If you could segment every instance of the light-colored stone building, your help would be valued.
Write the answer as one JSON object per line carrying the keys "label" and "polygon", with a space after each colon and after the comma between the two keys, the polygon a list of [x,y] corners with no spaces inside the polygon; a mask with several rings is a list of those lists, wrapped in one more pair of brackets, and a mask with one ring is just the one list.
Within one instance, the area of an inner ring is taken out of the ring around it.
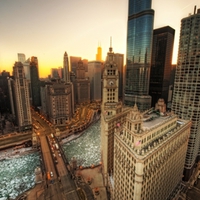
{"label": "light-colored stone building", "polygon": [[105,180],[106,187],[110,185],[109,179],[110,181],[109,176],[113,173],[114,155],[114,132],[116,127],[124,122],[126,116],[129,109],[127,108],[122,108],[122,102],[120,102],[118,98],[119,76],[118,71],[118,67],[114,59],[114,52],[113,52],[111,47],[110,46],[108,54],[107,52],[107,58],[105,62],[103,74],[102,98],[101,117],[101,152],[103,168],[103,173]]}
{"label": "light-colored stone building", "polygon": [[129,112],[123,125],[119,125],[115,130],[114,139],[114,172],[113,176],[114,184],[114,191],[112,197],[116,200],[126,199],[143,200],[159,200],[170,199],[174,192],[180,185],[183,175],[184,164],[190,130],[191,123],[192,122],[178,119],[177,116],[172,113],[167,113],[160,115],[160,111],[150,110],[141,114],[136,105],[129,111]]}

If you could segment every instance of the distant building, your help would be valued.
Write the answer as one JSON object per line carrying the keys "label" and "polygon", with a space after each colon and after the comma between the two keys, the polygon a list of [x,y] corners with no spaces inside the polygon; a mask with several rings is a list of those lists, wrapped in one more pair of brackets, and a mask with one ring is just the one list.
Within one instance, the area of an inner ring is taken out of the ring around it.
{"label": "distant building", "polygon": [[13,69],[13,78],[9,78],[8,81],[9,88],[9,92],[11,104],[11,108],[13,116],[15,119],[19,129],[19,131],[24,131],[32,129],[32,122],[30,106],[29,93],[28,83],[25,77],[24,72],[24,68],[21,62],[15,62]]}
{"label": "distant building", "polygon": [[196,13],[196,8],[195,6],[194,13],[186,17],[181,20],[181,25],[179,45],[178,56],[178,60],[176,70],[174,87],[172,105],[172,111],[179,116],[179,118],[188,120],[191,119],[192,121],[191,132],[189,140],[188,146],[185,163],[184,178],[185,182],[189,179],[191,175],[196,162],[200,161],[200,126],[199,122],[200,122],[200,85],[200,42],[200,9],[198,9]]}
{"label": "distant building", "polygon": [[88,77],[85,77],[85,68],[82,61],[80,60],[79,59],[78,65],[76,69],[76,78],[73,83],[74,86],[74,90],[75,102],[79,104],[82,103],[89,103],[90,101],[90,81]]}
{"label": "distant building", "polygon": [[18,53],[18,62],[24,63],[26,61],[26,57],[25,54],[21,53]]}
{"label": "distant building", "polygon": [[148,200],[157,200],[172,199],[176,194],[180,190],[184,165],[187,148],[188,138],[190,134],[190,130],[191,122],[179,119],[171,113],[166,113],[162,115],[153,110],[141,114],[136,105],[135,105],[128,114],[124,123],[115,129],[114,142],[114,178],[113,176],[114,184],[114,200],[128,199],[141,200],[141,199]]}
{"label": "distant building", "polygon": [[82,59],[83,65],[85,69],[85,72],[88,72],[88,60],[86,59]]}
{"label": "distant building", "polygon": [[39,70],[38,65],[38,61],[37,57],[32,56],[30,60],[30,75],[31,91],[31,96],[32,98],[31,105],[36,108],[40,106],[41,106],[41,102],[40,89]]}
{"label": "distant building", "polygon": [[97,62],[98,61],[102,61],[102,50],[101,46],[98,45],[96,57]]}
{"label": "distant building", "polygon": [[1,76],[6,77],[10,77],[10,72],[8,72],[4,70],[1,72]]}
{"label": "distant building", "polygon": [[153,30],[154,12],[151,8],[152,0],[144,0],[140,1],[136,0],[129,0],[128,18],[127,37],[127,54],[125,74],[126,79],[125,82],[125,92],[124,101],[125,105],[132,106],[137,102],[139,110],[143,111],[151,108],[151,96],[149,96],[149,84],[151,61],[152,44],[153,34]]}
{"label": "distant building", "polygon": [[58,68],[51,68],[51,78],[55,79],[59,79],[60,78],[58,72]]}
{"label": "distant building", "polygon": [[168,98],[169,92],[170,82],[172,67],[172,58],[174,39],[175,30],[172,28],[168,26],[160,28],[154,30],[153,33],[153,41],[151,65],[150,80],[149,90],[149,94],[152,98],[151,106],[154,107],[159,98],[163,98],[166,103],[168,103]]}
{"label": "distant building", "polygon": [[60,79],[64,79],[64,68],[60,67],[58,67],[58,75]]}
{"label": "distant building", "polygon": [[49,120],[53,125],[58,126],[65,126],[67,122],[69,122],[73,116],[74,112],[74,106],[72,88],[72,84],[63,82],[59,79],[55,79],[57,80],[53,80],[50,82],[46,83],[44,87],[41,87],[42,105],[42,112]]}
{"label": "distant building", "polygon": [[101,61],[89,61],[88,64],[88,74],[87,72],[90,82],[90,100],[93,101],[101,101],[102,97],[101,93],[102,91],[101,75],[102,65],[103,65]]}
{"label": "distant building", "polygon": [[118,96],[121,101],[125,100],[124,99],[124,82],[125,84],[124,80],[125,76],[124,71],[125,73],[124,68],[124,54],[116,53],[114,55],[115,59],[114,57],[116,63],[118,67],[119,79],[119,86],[118,93],[119,91]]}
{"label": "distant building", "polygon": [[81,57],[70,56],[70,61],[71,71],[74,72],[75,76],[76,74],[76,70],[78,66],[78,63],[81,59]]}
{"label": "distant building", "polygon": [[10,78],[10,73],[5,71],[4,69],[0,76],[0,112],[1,114],[6,113],[6,112],[11,113],[11,108],[9,94],[8,82],[8,78]]}
{"label": "distant building", "polygon": [[[63,61],[63,63],[64,78],[64,80],[66,83],[70,81],[70,77],[69,70],[70,72],[69,67],[68,55],[65,51]],[[62,78],[61,76],[60,78]]]}

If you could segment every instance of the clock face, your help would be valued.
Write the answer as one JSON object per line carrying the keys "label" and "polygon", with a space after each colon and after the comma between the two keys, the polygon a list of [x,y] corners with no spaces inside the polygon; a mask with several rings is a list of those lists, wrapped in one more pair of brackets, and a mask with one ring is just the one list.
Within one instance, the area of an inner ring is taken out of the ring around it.
{"label": "clock face", "polygon": [[115,86],[115,80],[114,79],[110,79],[109,81],[108,79],[108,85],[111,86]]}

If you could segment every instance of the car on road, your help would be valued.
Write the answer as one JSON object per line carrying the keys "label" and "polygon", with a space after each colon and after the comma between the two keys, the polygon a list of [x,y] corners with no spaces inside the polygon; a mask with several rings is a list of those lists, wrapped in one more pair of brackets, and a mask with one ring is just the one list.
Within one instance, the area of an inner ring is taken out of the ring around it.
{"label": "car on road", "polygon": [[53,177],[53,172],[50,172],[51,177]]}

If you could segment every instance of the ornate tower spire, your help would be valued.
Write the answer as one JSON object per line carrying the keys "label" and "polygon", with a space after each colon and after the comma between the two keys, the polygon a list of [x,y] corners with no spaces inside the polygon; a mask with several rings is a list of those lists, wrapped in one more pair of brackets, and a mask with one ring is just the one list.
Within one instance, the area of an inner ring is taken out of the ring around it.
{"label": "ornate tower spire", "polygon": [[70,82],[69,75],[69,68],[68,55],[66,51],[65,50],[63,62],[64,74],[64,81],[66,82]]}
{"label": "ornate tower spire", "polygon": [[110,37],[110,45],[109,52],[112,53],[113,52],[112,45],[112,37]]}

